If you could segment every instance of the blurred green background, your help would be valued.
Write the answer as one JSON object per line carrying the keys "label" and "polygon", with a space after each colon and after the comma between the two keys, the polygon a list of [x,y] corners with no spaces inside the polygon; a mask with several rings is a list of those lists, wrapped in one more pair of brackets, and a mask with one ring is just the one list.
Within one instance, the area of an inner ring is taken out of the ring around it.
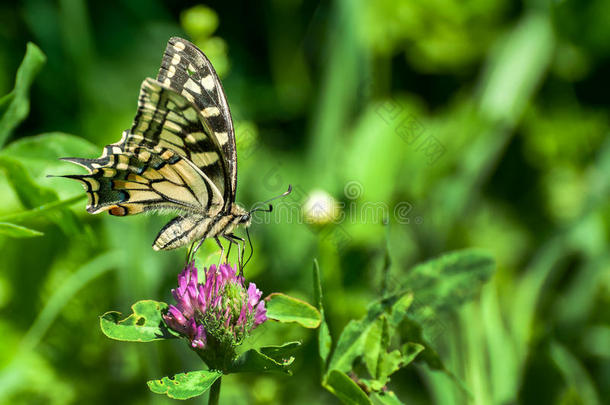
{"label": "blurred green background", "polygon": [[[9,137],[0,151],[0,220],[45,233],[30,237],[4,229],[0,238],[0,403],[166,403],[171,401],[148,391],[145,380],[201,367],[197,357],[178,341],[142,345],[116,342],[101,336],[97,316],[112,309],[127,312],[134,301],[149,298],[171,302],[170,290],[183,263],[184,251],[154,253],[150,244],[169,216],[112,217],[86,214],[83,188],[69,180],[45,178],[46,174],[80,173],[79,169],[56,159],[65,155],[96,157],[132,123],[141,80],[156,75],[167,39],[175,34],[192,40],[209,56],[221,77],[235,121],[238,155],[238,201],[248,208],[294,185],[294,193],[275,206],[280,215],[258,216],[251,230],[255,251],[245,275],[267,294],[277,290],[312,301],[311,261],[317,256],[324,276],[326,313],[335,338],[348,320],[362,316],[367,303],[379,296],[381,270],[387,245],[391,260],[391,281],[399,286],[413,264],[455,249],[480,246],[493,254],[498,266],[492,278],[464,304],[434,309],[429,320],[436,331],[431,342],[454,378],[419,363],[393,375],[390,387],[407,404],[602,404],[610,397],[610,204],[610,148],[607,89],[610,84],[610,3],[606,1],[371,0],[227,2],[139,1],[26,0],[0,3],[0,97],[0,131],[0,138]],[[320,387],[315,332],[267,323],[256,331],[251,344],[277,344],[291,338],[305,341],[292,377],[276,375],[237,375],[224,378],[221,403],[338,403]],[[29,92],[13,89],[28,40],[36,44],[47,57]],[[22,211],[81,195],[67,208],[18,217]],[[24,121],[14,129],[8,122],[16,114],[7,106],[18,98]],[[210,263],[217,260],[215,244],[207,241],[198,257]],[[449,286],[438,282],[439,296]]]}

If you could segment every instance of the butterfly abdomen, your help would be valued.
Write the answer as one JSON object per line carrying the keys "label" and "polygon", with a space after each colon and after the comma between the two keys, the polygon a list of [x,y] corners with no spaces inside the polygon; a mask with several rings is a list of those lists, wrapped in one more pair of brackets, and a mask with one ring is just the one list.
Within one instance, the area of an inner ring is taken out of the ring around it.
{"label": "butterfly abdomen", "polygon": [[225,235],[231,234],[238,225],[249,226],[251,221],[248,212],[234,203],[230,212],[223,212],[213,217],[207,217],[199,215],[190,215],[182,217],[177,217],[168,223],[159,233],[153,245],[154,250],[169,250],[178,248],[184,246],[193,241],[218,237]]}

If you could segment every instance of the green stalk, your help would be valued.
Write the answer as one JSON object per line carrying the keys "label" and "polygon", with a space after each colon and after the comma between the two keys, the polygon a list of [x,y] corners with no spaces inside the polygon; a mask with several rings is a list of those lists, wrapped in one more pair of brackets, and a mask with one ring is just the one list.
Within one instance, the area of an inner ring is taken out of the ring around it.
{"label": "green stalk", "polygon": [[219,403],[219,399],[221,384],[221,378],[223,377],[219,377],[213,384],[210,390],[208,405],[218,405]]}

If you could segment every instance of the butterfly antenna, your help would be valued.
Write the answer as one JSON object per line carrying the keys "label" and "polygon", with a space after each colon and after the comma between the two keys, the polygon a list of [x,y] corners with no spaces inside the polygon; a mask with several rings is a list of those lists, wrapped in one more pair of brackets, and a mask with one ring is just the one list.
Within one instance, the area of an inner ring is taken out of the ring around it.
{"label": "butterfly antenna", "polygon": [[292,192],[292,187],[293,186],[289,185],[287,191],[283,192],[283,193],[263,202],[260,204],[264,205],[268,204],[268,209],[260,208],[255,208],[250,211],[250,213],[261,211],[262,212],[272,212],[273,208],[272,204],[269,204],[272,201],[284,197],[288,195]]}

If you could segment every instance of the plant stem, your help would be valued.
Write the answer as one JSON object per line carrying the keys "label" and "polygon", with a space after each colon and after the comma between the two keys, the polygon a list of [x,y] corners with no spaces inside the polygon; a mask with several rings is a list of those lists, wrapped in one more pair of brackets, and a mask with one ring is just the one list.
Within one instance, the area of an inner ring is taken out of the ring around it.
{"label": "plant stem", "polygon": [[219,377],[213,384],[210,390],[208,405],[218,405],[221,385],[221,378],[223,377]]}

